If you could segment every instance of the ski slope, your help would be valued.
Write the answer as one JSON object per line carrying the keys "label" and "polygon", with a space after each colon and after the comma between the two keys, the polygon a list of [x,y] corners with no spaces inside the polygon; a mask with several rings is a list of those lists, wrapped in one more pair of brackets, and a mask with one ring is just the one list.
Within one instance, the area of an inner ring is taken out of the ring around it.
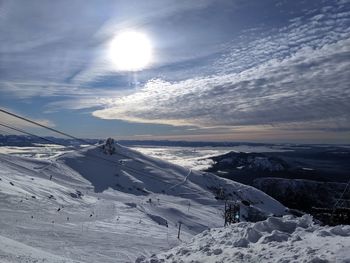
{"label": "ski slope", "polygon": [[[248,216],[249,209],[264,215],[285,215],[286,208],[278,202],[257,189],[227,180],[211,174],[190,170],[161,160],[145,156],[137,151],[115,144],[116,153],[111,155],[104,153],[101,147],[93,146],[77,152],[70,152],[48,159],[36,159],[0,154],[0,262],[133,262],[140,257],[149,257],[153,254],[162,252],[188,241],[195,235],[205,230],[223,225],[223,216],[224,200],[218,200],[218,196],[239,201],[244,200],[249,203],[250,207],[242,205],[241,210],[242,217]],[[179,221],[182,223],[180,240],[177,235]]]}

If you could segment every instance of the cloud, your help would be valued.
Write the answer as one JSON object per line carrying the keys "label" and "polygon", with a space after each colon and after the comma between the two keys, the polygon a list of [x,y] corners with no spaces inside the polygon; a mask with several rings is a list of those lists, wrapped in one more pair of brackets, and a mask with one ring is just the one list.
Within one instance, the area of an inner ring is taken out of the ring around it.
{"label": "cloud", "polygon": [[[166,21],[167,24],[172,24],[172,17],[179,14],[183,15],[189,12],[194,12],[206,8],[216,1],[211,0],[193,1],[177,1],[165,0],[161,1],[157,0],[142,2],[137,2],[136,6],[128,1],[120,1],[119,4],[121,11],[113,18],[106,21],[94,35],[95,38],[103,40],[99,48],[99,55],[93,58],[92,62],[72,78],[73,83],[81,84],[88,83],[108,75],[116,74],[117,69],[109,57],[110,55],[109,48],[110,42],[117,34],[126,30],[139,30],[145,34],[150,38],[154,48],[159,50],[164,49],[164,39],[152,39],[152,29],[154,25],[158,26]],[[147,68],[155,68],[163,66],[167,64],[188,60],[190,55],[194,58],[204,55],[195,54],[191,51],[186,57],[172,56],[167,59],[165,54],[154,58],[151,65]],[[175,48],[174,43],[177,41],[172,37],[171,43],[173,53]],[[188,43],[185,39],[180,49],[184,50]],[[182,35],[187,35],[187,31],[182,31]],[[117,74],[125,74],[122,71]],[[175,37],[179,38],[178,33]],[[226,1],[218,1],[222,3]],[[205,54],[209,53],[206,50]]]}
{"label": "cloud", "polygon": [[46,97],[67,96],[80,95],[89,94],[93,92],[88,90],[90,89],[85,89],[77,86],[68,84],[54,83],[42,81],[30,81],[26,82],[10,81],[0,81],[0,91],[5,95],[22,99],[26,99],[34,97]]}
{"label": "cloud", "polygon": [[[96,4],[87,4],[83,1],[67,1],[51,3],[41,2],[26,4],[13,1],[3,1],[0,6],[0,90],[2,98],[36,99],[42,103],[41,98],[45,98],[44,112],[53,112],[64,109],[74,110],[93,109],[93,116],[104,119],[118,119],[130,122],[150,123],[197,127],[197,132],[215,127],[228,133],[242,131],[243,127],[250,127],[254,131],[258,129],[345,131],[349,129],[349,96],[350,16],[347,1],[297,1],[293,2],[284,1],[276,8],[276,1],[252,1],[176,1],[124,1],[106,1]],[[127,85],[128,77],[117,72],[112,68],[105,51],[109,41],[117,31],[127,28],[145,29],[155,38],[156,52],[159,56],[154,67],[138,74],[137,85]],[[269,9],[260,11],[254,16],[256,6]]]}
{"label": "cloud", "polygon": [[[50,83],[55,82],[59,82],[63,83],[64,81],[91,61],[91,57],[95,55],[93,47],[98,45],[97,41],[91,38],[91,34],[99,29],[104,20],[95,15],[91,15],[91,6],[87,5],[82,6],[83,2],[78,1],[60,2],[50,3],[43,1],[37,1],[34,3],[21,3],[17,1],[2,1],[0,8],[7,11],[0,18],[0,39],[1,43],[0,52],[0,75],[2,81],[19,82],[39,81]],[[99,12],[102,6],[96,6],[94,11]]]}
{"label": "cloud", "polygon": [[99,108],[106,105],[112,105],[114,100],[117,97],[118,93],[120,97],[126,93],[120,92],[108,92],[112,95],[109,97],[107,97],[106,94],[92,95],[76,96],[73,98],[65,99],[48,103],[45,107],[45,113],[60,112],[58,111],[67,110],[78,110],[94,108]]}
{"label": "cloud", "polygon": [[84,88],[77,85],[68,84],[37,82],[0,82],[0,92],[9,99],[15,98],[27,101],[28,99],[37,98],[58,98],[53,101],[46,103],[44,107],[44,113],[51,113],[63,110],[76,110],[100,107],[112,104],[114,98],[124,96],[130,93],[132,91],[124,90],[114,90],[109,87],[99,88],[97,93],[95,88]]}
{"label": "cloud", "polygon": [[118,119],[135,122],[156,123],[176,125],[190,125],[205,127],[218,125],[227,126],[252,125],[278,125],[292,123],[302,123],[307,126],[308,122],[329,120],[331,125],[335,124],[338,119],[349,120],[350,104],[350,91],[346,88],[350,80],[347,68],[350,68],[350,38],[333,44],[329,44],[319,49],[303,48],[292,56],[282,60],[273,59],[253,68],[245,70],[239,73],[235,73],[196,78],[178,82],[166,82],[160,79],[149,81],[145,87],[133,94],[116,99],[113,106],[92,112],[94,116],[105,119]]}
{"label": "cloud", "polygon": [[143,25],[148,25],[181,12],[203,8],[213,1],[211,0],[197,1],[193,2],[185,1],[174,2],[170,0],[162,1],[156,0],[131,2],[126,0],[105,0],[97,3],[78,0],[53,2],[38,1],[34,3],[22,3],[18,1],[1,1],[0,6],[0,76],[3,81],[23,82],[36,81],[51,83],[71,83],[80,84],[90,82],[110,74],[115,74],[116,69],[112,66],[105,52],[109,41],[113,38],[118,30],[129,28],[139,28]]}
{"label": "cloud", "polygon": [[256,37],[258,29],[250,29],[236,43],[231,42],[226,46],[227,51],[217,58],[214,63],[207,65],[206,71],[212,74],[200,75],[179,81],[168,81],[162,77],[148,81],[144,87],[129,95],[118,98],[104,108],[93,112],[93,116],[104,119],[117,119],[133,122],[150,123],[204,127],[222,126],[226,127],[247,126],[268,126],[293,129],[347,130],[350,117],[350,92],[348,88],[350,81],[348,70],[350,66],[350,12],[340,5],[319,11],[305,18],[292,19],[288,25],[273,30]]}

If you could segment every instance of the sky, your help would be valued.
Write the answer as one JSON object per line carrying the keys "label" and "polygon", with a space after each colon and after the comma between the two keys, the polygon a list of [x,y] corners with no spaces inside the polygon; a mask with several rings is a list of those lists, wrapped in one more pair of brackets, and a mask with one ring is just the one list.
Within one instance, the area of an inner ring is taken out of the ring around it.
{"label": "sky", "polygon": [[[187,1],[158,0],[138,1],[134,0],[90,1],[67,0],[57,1],[2,1],[0,7],[0,107],[63,131],[85,138],[98,138],[113,137],[117,139],[236,141],[316,143],[350,143],[350,0],[209,0]],[[145,67],[135,70],[127,70],[116,67],[116,58],[112,56],[111,42],[124,32],[138,32],[150,40],[152,58]],[[44,135],[45,131],[40,130],[1,114],[0,122]],[[1,126],[0,133],[12,133]]]}

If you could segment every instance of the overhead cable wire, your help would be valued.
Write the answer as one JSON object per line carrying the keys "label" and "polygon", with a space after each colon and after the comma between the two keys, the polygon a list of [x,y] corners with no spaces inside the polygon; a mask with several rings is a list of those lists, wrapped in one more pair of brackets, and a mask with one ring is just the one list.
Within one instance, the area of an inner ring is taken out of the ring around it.
{"label": "overhead cable wire", "polygon": [[35,137],[48,142],[56,144],[63,146],[68,146],[61,143],[57,142],[56,142],[47,138],[39,136],[34,134],[12,126],[1,123],[0,122],[0,126],[2,126],[15,131],[28,135]]}
{"label": "overhead cable wire", "polygon": [[90,145],[94,145],[90,142],[88,142],[88,141],[74,136],[50,127],[46,125],[44,125],[36,121],[31,120],[22,116],[12,113],[6,110],[0,108],[0,112],[2,112],[9,115],[14,117],[25,121],[41,127],[57,133],[68,137],[85,143]]}
{"label": "overhead cable wire", "polygon": [[[36,121],[31,120],[27,118],[0,108],[0,112],[2,112],[11,116],[25,121],[30,123],[41,127],[57,133],[73,139],[82,142],[91,146],[95,145],[94,144],[88,141],[69,134],[47,126],[40,123]],[[148,163],[147,165],[151,166],[152,167],[163,171],[168,173],[169,171],[168,170]],[[122,165],[118,162],[115,162],[115,161],[103,158],[95,155],[96,158],[102,159],[106,161],[114,163],[118,165]],[[129,156],[118,152],[119,155],[124,157],[127,158],[132,158]],[[144,163],[138,160],[134,159],[135,162],[138,162],[144,164]],[[130,167],[129,167],[129,168],[133,169]],[[30,132],[25,132],[28,133]],[[47,140],[49,139],[44,139]]]}

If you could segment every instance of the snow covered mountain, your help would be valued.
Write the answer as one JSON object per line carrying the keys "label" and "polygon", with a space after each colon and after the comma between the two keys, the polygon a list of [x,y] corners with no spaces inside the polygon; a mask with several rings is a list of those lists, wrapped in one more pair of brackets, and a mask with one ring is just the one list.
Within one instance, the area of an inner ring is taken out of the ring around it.
{"label": "snow covered mountain", "polygon": [[262,153],[252,153],[236,152],[232,151],[228,153],[223,155],[212,157],[210,158],[215,162],[211,169],[214,170],[222,170],[233,169],[254,171],[258,171],[262,172],[266,171],[271,172],[277,172],[286,170],[288,168],[288,164],[283,160],[279,158],[275,157],[269,157]]}
{"label": "snow covered mountain", "polygon": [[[153,254],[164,251],[191,239],[195,235],[207,229],[223,226],[224,198],[240,202],[242,219],[249,219],[251,212],[265,216],[286,214],[286,208],[277,201],[255,188],[218,177],[213,174],[189,170],[173,164],[145,156],[140,153],[116,144],[112,148],[90,147],[80,151],[66,153],[56,158],[40,160],[0,154],[0,262],[133,262],[140,256],[148,257]],[[181,222],[181,237],[177,238],[179,222]]]}
{"label": "snow covered mountain", "polygon": [[254,179],[253,186],[263,191],[281,202],[290,208],[300,209],[309,213],[312,207],[333,208],[337,201],[342,195],[344,193],[342,202],[338,203],[339,206],[345,207],[349,207],[350,193],[345,191],[346,187],[346,183],[326,182],[322,182],[300,179],[290,179],[280,178],[265,177]]}

